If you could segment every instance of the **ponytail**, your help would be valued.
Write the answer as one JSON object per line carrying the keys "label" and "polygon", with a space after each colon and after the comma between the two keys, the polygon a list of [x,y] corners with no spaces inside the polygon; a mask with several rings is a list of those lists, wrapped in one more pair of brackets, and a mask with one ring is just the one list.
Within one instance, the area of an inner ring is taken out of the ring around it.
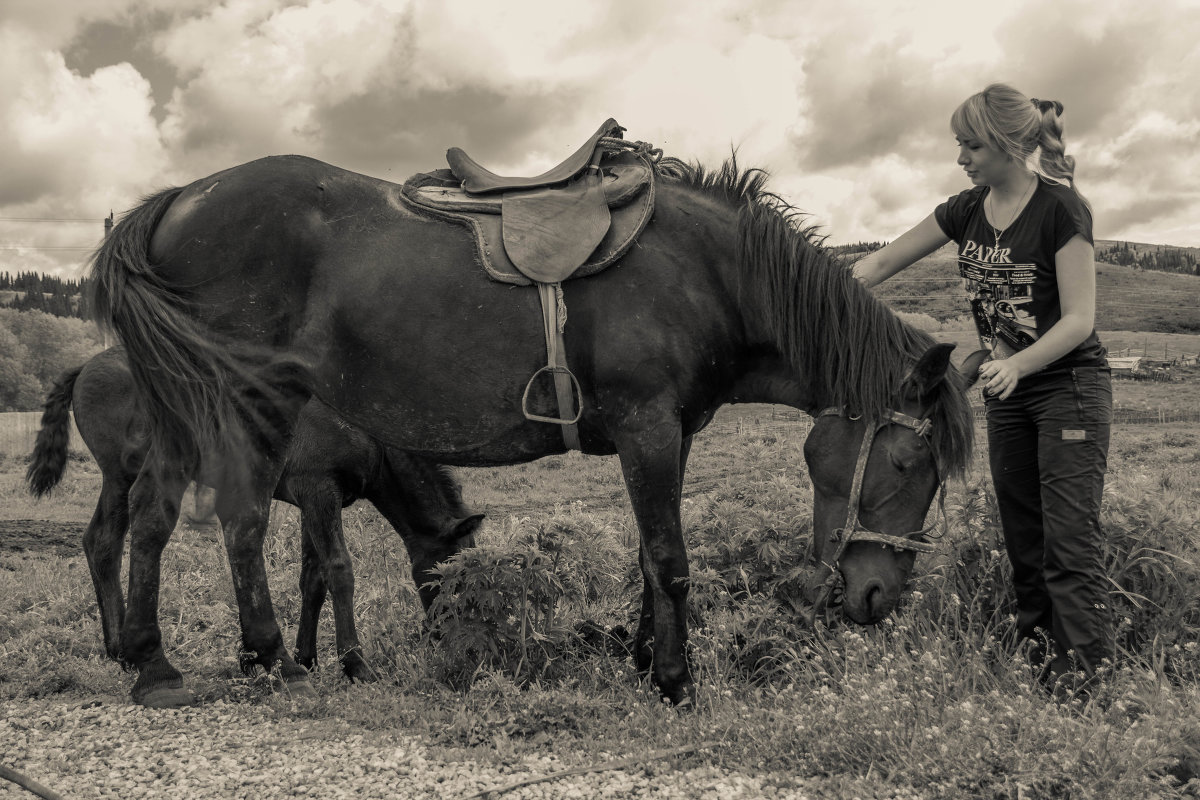
{"label": "ponytail", "polygon": [[1030,103],[1040,118],[1035,151],[1028,156],[1036,173],[1045,179],[1066,184],[1074,190],[1084,205],[1091,209],[1090,204],[1079,191],[1074,179],[1075,165],[1075,158],[1066,154],[1063,139],[1063,125],[1060,117],[1065,109],[1060,101],[1039,100],[1031,97]]}

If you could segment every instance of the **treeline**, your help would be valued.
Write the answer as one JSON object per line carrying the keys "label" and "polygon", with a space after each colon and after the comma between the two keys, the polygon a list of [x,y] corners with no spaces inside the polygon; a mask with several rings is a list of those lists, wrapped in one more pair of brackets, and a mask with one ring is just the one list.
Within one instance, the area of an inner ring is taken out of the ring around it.
{"label": "treeline", "polygon": [[0,411],[36,411],[42,407],[46,394],[63,372],[81,364],[103,348],[103,340],[96,326],[79,319],[65,318],[40,311],[20,311],[10,308],[0,308]]}
{"label": "treeline", "polygon": [[66,279],[34,272],[20,272],[14,275],[8,272],[0,272],[0,297],[11,295],[7,301],[0,300],[0,307],[10,308],[20,311],[40,311],[54,316],[87,320],[92,317],[86,279]]}
{"label": "treeline", "polygon": [[1128,242],[1117,242],[1110,245],[1097,247],[1096,259],[1103,262],[1147,270],[1193,275],[1200,275],[1200,265],[1195,254],[1187,250],[1166,246],[1132,245]]}
{"label": "treeline", "polygon": [[888,243],[884,242],[872,241],[874,242],[858,242],[849,244],[835,245],[829,245],[826,249],[838,255],[847,255],[864,254],[872,252],[881,248]]}

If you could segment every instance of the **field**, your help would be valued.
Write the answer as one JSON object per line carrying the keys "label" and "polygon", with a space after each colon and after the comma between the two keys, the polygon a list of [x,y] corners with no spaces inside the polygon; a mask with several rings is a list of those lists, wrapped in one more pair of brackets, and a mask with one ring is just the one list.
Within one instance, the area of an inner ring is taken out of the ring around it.
{"label": "field", "polygon": [[[1091,704],[1050,702],[1036,686],[1013,642],[1006,569],[981,452],[967,478],[951,482],[947,505],[949,529],[937,553],[921,557],[901,611],[876,628],[804,624],[795,585],[805,572],[812,500],[801,449],[808,422],[765,406],[727,407],[696,441],[683,503],[693,576],[691,656],[700,689],[696,707],[683,712],[664,707],[636,675],[623,649],[637,602],[636,533],[615,459],[565,455],[509,468],[458,470],[468,504],[489,515],[476,552],[447,571],[465,599],[484,573],[502,613],[486,621],[464,613],[441,621],[441,640],[421,635],[421,618],[400,542],[369,505],[357,504],[344,514],[357,577],[357,614],[368,657],[382,677],[377,684],[350,686],[336,670],[328,609],[322,621],[320,701],[297,705],[273,690],[270,676],[245,677],[237,670],[238,628],[229,573],[217,531],[180,526],[165,556],[161,605],[165,647],[199,699],[196,712],[161,712],[138,745],[93,742],[96,731],[140,730],[146,719],[126,707],[132,677],[105,659],[80,537],[98,492],[99,477],[88,457],[75,458],[55,498],[35,506],[22,491],[23,458],[0,461],[0,736],[0,764],[24,768],[52,787],[71,787],[82,796],[151,794],[199,777],[152,750],[163,726],[202,715],[200,742],[224,741],[204,764],[231,796],[288,796],[287,783],[261,794],[255,742],[303,739],[298,762],[316,762],[329,748],[409,741],[424,755],[412,779],[454,766],[454,775],[433,794],[358,793],[364,796],[457,796],[556,769],[591,768],[623,757],[625,769],[596,773],[565,796],[562,781],[527,787],[516,797],[676,796],[651,792],[700,774],[714,790],[690,796],[921,798],[1133,798],[1196,796],[1200,783],[1200,560],[1200,437],[1194,424],[1120,426],[1115,432],[1104,513],[1121,649],[1117,674]],[[267,548],[271,589],[285,637],[294,635],[298,612],[298,520],[294,508],[276,506]],[[303,786],[335,793],[353,776],[316,769]],[[1196,383],[1174,384],[1162,401],[1196,408]],[[1117,385],[1118,403],[1138,404],[1154,386],[1128,381]],[[364,766],[379,792],[397,773],[383,759]],[[247,719],[269,731],[245,744]]]}
{"label": "field", "polygon": [[[1167,333],[1200,334],[1200,276],[1157,271],[1097,262],[1097,328],[1102,331],[1157,331]],[[949,244],[916,263],[901,274],[879,286],[875,291],[897,310],[926,314],[940,322],[955,321],[960,328],[971,327],[964,314],[964,303],[957,271],[955,245]],[[1114,243],[1102,241],[1096,244],[1103,247]]]}

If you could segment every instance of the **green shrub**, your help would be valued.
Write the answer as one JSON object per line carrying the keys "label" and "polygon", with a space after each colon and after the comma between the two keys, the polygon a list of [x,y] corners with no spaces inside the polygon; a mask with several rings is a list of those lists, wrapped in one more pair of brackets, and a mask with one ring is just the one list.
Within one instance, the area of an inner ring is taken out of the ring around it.
{"label": "green shrub", "polygon": [[564,602],[563,582],[554,559],[539,549],[534,541],[515,541],[507,544],[484,545],[464,550],[436,569],[441,585],[440,594],[430,610],[429,633],[437,643],[437,655],[441,676],[455,686],[468,685],[480,669],[498,670],[521,682],[544,675],[562,652],[571,634],[570,624],[565,624],[560,609]]}

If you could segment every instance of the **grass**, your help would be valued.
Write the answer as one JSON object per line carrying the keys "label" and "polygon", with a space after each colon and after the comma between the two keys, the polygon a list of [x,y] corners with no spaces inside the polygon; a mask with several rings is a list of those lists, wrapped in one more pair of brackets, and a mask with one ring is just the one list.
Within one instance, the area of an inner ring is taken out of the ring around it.
{"label": "grass", "polygon": [[[459,470],[467,503],[490,514],[479,541],[492,558],[540,559],[536,572],[512,570],[497,592],[537,591],[540,610],[513,627],[508,655],[466,669],[420,633],[422,621],[400,540],[368,505],[355,505],[343,515],[357,576],[356,611],[368,657],[384,678],[376,684],[349,686],[335,668],[330,613],[322,619],[321,655],[326,665],[315,677],[322,701],[295,712],[263,676],[244,678],[236,666],[239,637],[230,577],[218,536],[180,526],[164,558],[161,615],[166,649],[202,702],[222,698],[267,705],[282,714],[339,719],[360,731],[403,728],[426,739],[433,752],[504,764],[532,752],[554,751],[576,763],[711,741],[717,746],[690,757],[760,776],[780,791],[816,781],[828,797],[1140,798],[1196,796],[1200,768],[1200,656],[1195,645],[1200,624],[1200,472],[1196,468],[1200,437],[1190,425],[1130,426],[1115,430],[1104,512],[1113,603],[1120,618],[1121,665],[1099,703],[1056,705],[1042,697],[1014,645],[1007,575],[982,453],[968,478],[950,485],[950,530],[937,554],[921,557],[901,609],[879,627],[805,626],[797,616],[796,586],[804,572],[812,502],[801,450],[805,424],[751,425],[771,409],[734,406],[697,440],[690,462],[683,512],[693,571],[691,655],[699,688],[698,704],[685,714],[664,706],[635,674],[616,628],[632,629],[637,602],[636,533],[615,460],[565,455],[511,468]],[[80,555],[5,551],[0,544],[0,698],[124,696],[133,679],[105,659],[86,565]],[[18,495],[23,463],[4,462],[0,496],[7,517],[87,521],[99,478],[87,462],[71,462],[64,491],[37,507]],[[266,548],[270,587],[285,636],[293,635],[298,618],[298,519],[295,510],[277,506]]]}

